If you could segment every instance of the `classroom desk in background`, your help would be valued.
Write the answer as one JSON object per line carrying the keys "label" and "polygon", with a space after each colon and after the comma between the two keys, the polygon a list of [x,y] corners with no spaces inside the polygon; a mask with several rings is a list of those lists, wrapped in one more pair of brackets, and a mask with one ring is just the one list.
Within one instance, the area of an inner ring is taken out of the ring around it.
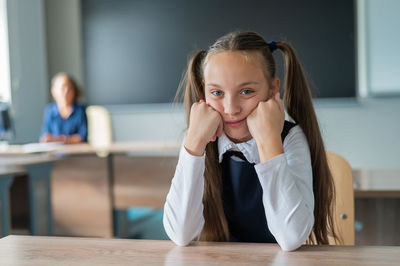
{"label": "classroom desk in background", "polygon": [[[132,206],[152,206],[160,208],[165,198],[158,185],[153,183],[150,193],[143,191],[141,186],[127,192],[126,188],[121,186],[116,190],[123,190],[125,196],[122,205],[120,198],[115,204],[114,187],[114,173],[120,174],[120,169],[116,169],[115,164],[119,166],[122,160],[124,166],[129,165],[129,178],[138,181],[137,172],[131,165],[129,158],[147,157],[147,158],[156,156],[158,159],[168,157],[177,157],[181,145],[176,142],[142,142],[117,142],[104,149],[95,149],[86,143],[67,145],[39,143],[26,145],[10,145],[5,149],[0,150],[0,156],[4,163],[12,163],[12,159],[23,160],[26,156],[50,156],[57,159],[52,172],[52,178],[51,189],[53,193],[47,193],[51,196],[50,203],[54,209],[55,233],[63,235],[77,235],[110,237],[118,234],[117,230],[116,207],[121,208]],[[133,205],[128,205],[132,196],[136,200]],[[169,186],[167,178],[163,184],[163,188]],[[4,158],[12,158],[10,160],[4,162]],[[145,180],[145,185],[150,180]]]}
{"label": "classroom desk in background", "polygon": [[355,198],[400,198],[400,169],[353,169],[354,186]]}
{"label": "classroom desk in background", "polygon": [[[97,198],[96,203],[103,202],[103,208],[111,210],[105,212],[112,215],[104,214],[104,210],[86,200],[87,211],[98,216],[103,211],[102,219],[103,229],[98,220],[92,228],[86,221],[93,220],[93,216],[82,214],[81,222],[74,221],[65,215],[65,210],[71,210],[69,206],[64,206],[60,196],[58,201],[55,200],[55,217],[60,225],[57,229],[63,235],[76,232],[80,235],[89,236],[101,236],[105,237],[116,236],[123,236],[125,230],[119,230],[124,227],[125,216],[119,216],[120,211],[133,206],[140,207],[162,208],[166,195],[165,188],[169,186],[170,175],[160,174],[163,180],[156,178],[156,183],[151,173],[157,170],[157,164],[161,161],[172,161],[164,158],[176,158],[179,153],[180,143],[176,142],[144,141],[134,142],[114,142],[108,147],[102,148],[93,148],[88,144],[66,145],[56,152],[66,156],[55,169],[54,176],[57,172],[59,177],[55,177],[54,191],[65,188],[56,185],[61,183],[62,178],[59,173],[66,173],[67,164],[79,166],[81,175],[86,170],[86,176],[81,176],[88,181],[96,179],[99,181],[90,189],[87,182],[77,181],[84,185],[77,188],[83,192]],[[103,187],[107,188],[109,201],[105,202],[100,193],[93,193],[94,186],[96,191],[101,191]],[[117,185],[125,175],[131,185],[125,186]],[[151,169],[147,173],[147,178],[143,178],[142,169],[149,165],[151,161]],[[80,223],[81,227],[75,226],[71,233],[68,224]],[[143,163],[137,167],[133,167],[141,157]],[[136,185],[143,184],[150,184],[150,186]],[[106,175],[106,182],[104,182],[104,175]],[[96,177],[92,173],[97,172]],[[94,158],[93,154],[99,155]],[[105,224],[108,228],[104,229]],[[67,185],[73,185],[63,182]]]}
{"label": "classroom desk in background", "polygon": [[399,224],[400,218],[400,169],[353,169],[355,205],[355,234],[356,244],[365,245],[400,245],[400,228]]}
{"label": "classroom desk in background", "polygon": [[[31,234],[36,235],[53,235],[53,226],[51,202],[51,193],[50,188],[51,184],[50,177],[53,163],[57,158],[49,154],[43,153],[45,154],[21,154],[17,155],[5,154],[0,154],[0,166],[4,169],[11,167],[18,168],[20,172],[12,173],[13,178],[21,174],[26,174],[28,178],[28,182],[30,229]],[[2,196],[9,198],[9,189],[13,179],[9,179],[11,183],[10,183],[6,190],[1,191]],[[8,234],[9,230],[2,230],[2,235]],[[9,214],[10,212],[8,203],[6,212]],[[2,215],[6,219],[11,219]],[[8,228],[10,228],[10,224],[7,224]]]}
{"label": "classroom desk in background", "polygon": [[16,166],[4,165],[0,165],[0,237],[8,235],[10,231],[11,218],[10,215],[10,206],[9,197],[10,199],[9,191],[12,183],[13,183],[15,175],[20,175],[25,173],[24,167]]}
{"label": "classroom desk in background", "polygon": [[0,240],[0,265],[93,265],[162,265],[166,266],[185,265],[216,265],[220,266],[247,265],[373,265],[398,265],[400,258],[400,246],[303,246],[293,252],[283,252],[277,244],[257,243],[204,242],[185,247],[176,246],[172,241],[162,240],[99,239],[93,238],[49,237],[26,236],[8,236]]}

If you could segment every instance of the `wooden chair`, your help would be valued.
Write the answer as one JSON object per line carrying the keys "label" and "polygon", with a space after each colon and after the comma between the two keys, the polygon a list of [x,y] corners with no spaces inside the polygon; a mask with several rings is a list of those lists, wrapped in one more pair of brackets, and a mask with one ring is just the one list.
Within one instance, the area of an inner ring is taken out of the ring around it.
{"label": "wooden chair", "polygon": [[[353,180],[352,169],[348,162],[343,157],[331,152],[327,152],[327,160],[335,183],[336,195],[335,224],[336,231],[341,238],[344,245],[355,245],[354,213],[354,199]],[[330,237],[330,244],[335,245],[335,241]]]}

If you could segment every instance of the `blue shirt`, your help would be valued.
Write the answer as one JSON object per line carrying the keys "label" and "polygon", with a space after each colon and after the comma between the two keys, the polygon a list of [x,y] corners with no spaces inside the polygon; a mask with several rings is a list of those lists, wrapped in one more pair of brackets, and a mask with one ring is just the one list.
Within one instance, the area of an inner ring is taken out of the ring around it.
{"label": "blue shirt", "polygon": [[84,106],[76,104],[73,105],[73,110],[70,116],[65,119],[61,117],[57,104],[55,102],[47,105],[44,114],[43,119],[43,123],[40,136],[42,137],[46,134],[51,134],[55,136],[62,136],[60,135],[70,136],[75,134],[79,134],[84,141],[87,141],[87,120]]}

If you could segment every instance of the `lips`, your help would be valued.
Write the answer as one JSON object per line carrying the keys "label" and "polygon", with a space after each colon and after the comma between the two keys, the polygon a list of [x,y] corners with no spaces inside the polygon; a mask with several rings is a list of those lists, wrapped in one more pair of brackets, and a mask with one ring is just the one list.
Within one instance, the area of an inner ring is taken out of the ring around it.
{"label": "lips", "polygon": [[225,121],[225,124],[230,127],[238,127],[242,125],[245,121],[247,119],[243,119],[241,120],[229,121]]}

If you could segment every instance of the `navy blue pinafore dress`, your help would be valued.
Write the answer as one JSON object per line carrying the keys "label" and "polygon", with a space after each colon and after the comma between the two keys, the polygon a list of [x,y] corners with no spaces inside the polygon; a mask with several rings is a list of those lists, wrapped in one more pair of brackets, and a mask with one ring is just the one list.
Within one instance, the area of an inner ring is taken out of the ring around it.
{"label": "navy blue pinafore dress", "polygon": [[[223,205],[229,229],[231,241],[248,242],[259,242],[276,243],[275,238],[269,230],[262,199],[262,195],[263,191],[256,172],[253,163],[248,162],[241,152],[233,151],[227,151],[224,155],[221,163],[222,175],[222,195]],[[283,130],[281,136],[283,142],[289,131],[289,130],[297,124],[285,121]],[[244,161],[234,160],[232,156],[238,157]]]}

